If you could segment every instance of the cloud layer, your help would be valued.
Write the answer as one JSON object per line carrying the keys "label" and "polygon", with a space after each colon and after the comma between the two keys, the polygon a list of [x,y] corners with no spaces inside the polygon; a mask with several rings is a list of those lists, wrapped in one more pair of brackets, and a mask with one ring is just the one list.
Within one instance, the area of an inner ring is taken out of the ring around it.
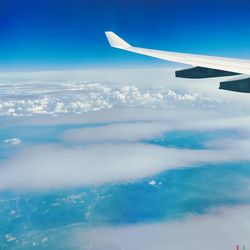
{"label": "cloud layer", "polygon": [[64,139],[69,142],[78,143],[96,143],[100,142],[104,143],[111,142],[130,142],[149,139],[160,136],[164,132],[165,132],[169,129],[167,125],[168,124],[160,123],[147,122],[149,123],[141,122],[133,122],[131,123],[126,123],[110,124],[105,126],[101,126],[89,128],[68,130],[64,135]]}
{"label": "cloud layer", "polygon": [[26,72],[22,72],[0,73],[0,115],[23,116],[27,116],[39,114],[49,114],[55,115],[69,113],[82,113],[92,111],[115,108],[140,107],[149,108],[174,108],[178,107],[215,109],[215,107],[231,112],[233,106],[234,112],[244,111],[248,111],[247,106],[250,104],[248,94],[243,94],[232,92],[218,90],[218,79],[193,80],[187,79],[179,79],[174,77],[174,71],[177,69],[161,68],[145,68],[123,69],[102,69],[62,71]]}
{"label": "cloud layer", "polygon": [[78,246],[84,244],[90,246],[86,249],[93,250],[108,249],[112,250],[117,249],[132,250],[137,249],[152,250],[150,249],[161,250],[169,249],[182,250],[196,250],[200,249],[207,250],[220,250],[222,249],[235,250],[237,245],[249,247],[250,243],[249,233],[250,229],[249,219],[250,213],[250,208],[246,206],[231,208],[221,208],[210,212],[209,214],[201,216],[192,216],[181,221],[177,221],[162,223],[136,225],[132,226],[102,227],[89,230],[72,230],[70,235],[74,240],[73,245]]}
{"label": "cloud layer", "polygon": [[[196,150],[198,149],[189,149],[169,148],[147,144],[143,144],[135,141],[130,143],[124,141],[128,136],[122,137],[118,131],[106,134],[105,138],[101,137],[100,140],[105,140],[105,143],[99,144],[98,137],[92,142],[80,132],[79,139],[85,141],[85,145],[66,146],[48,145],[25,147],[13,156],[1,163],[0,172],[0,189],[41,189],[71,187],[109,183],[113,182],[134,180],[154,175],[165,170],[184,167],[195,167],[204,164],[217,164],[226,162],[249,161],[250,139],[246,140],[234,139],[220,139],[220,141],[211,141],[210,145],[210,149]],[[140,133],[132,135],[129,139],[142,139],[142,134],[146,139],[152,135],[150,130],[145,130],[144,134]],[[127,129],[129,131],[131,124],[128,125],[124,124],[117,127],[122,131]],[[101,128],[97,128],[105,134],[106,127]],[[77,133],[72,138],[77,138]],[[108,141],[113,141],[113,143],[108,143]]]}
{"label": "cloud layer", "polygon": [[[158,69],[137,69],[117,70],[99,70],[60,72],[0,73],[0,147],[3,157],[0,162],[0,190],[36,191],[41,190],[61,189],[88,186],[94,193],[96,188],[104,189],[108,186],[95,187],[102,184],[133,181],[148,177],[146,184],[157,192],[165,184],[155,180],[153,176],[165,170],[200,167],[211,163],[216,168],[222,163],[250,161],[250,138],[249,95],[217,91],[218,79],[198,81],[177,79],[173,77],[174,70]],[[67,228],[51,229],[43,232],[21,231],[20,238],[32,238],[26,241],[18,241],[18,234],[4,231],[6,244],[35,244],[40,247],[54,248],[61,246],[68,249],[81,249],[83,245],[87,250],[112,249],[152,249],[159,250],[164,249],[208,250],[235,249],[236,244],[244,244],[250,247],[249,234],[249,225],[250,207],[223,208],[211,211],[207,215],[199,216],[190,215],[182,220],[148,224],[112,226],[105,226],[87,229],[85,225],[77,227],[71,225]],[[168,140],[168,133],[176,131],[199,133],[214,132],[219,130],[228,131],[223,135],[205,140],[205,149],[184,149],[159,143],[160,139]],[[107,198],[110,194],[107,189],[107,197],[96,193],[96,198],[87,208],[87,213],[79,216],[89,216],[98,206],[98,200]],[[28,215],[35,220],[37,202],[33,208],[30,199],[25,199],[23,213],[27,216],[26,204],[33,211]],[[194,202],[194,193],[190,192],[182,197],[186,206],[197,206]],[[25,132],[36,127],[33,140],[20,132],[19,127],[28,127]],[[35,132],[47,127],[51,134],[51,141],[48,135],[42,142],[36,140],[44,133]],[[58,201],[51,208],[57,215],[52,218],[60,216],[63,205],[57,209]],[[236,202],[240,203],[241,189],[224,196],[229,197],[237,193]],[[249,187],[249,181],[243,172],[237,177]],[[223,193],[217,193],[218,205],[223,204],[223,197]],[[44,217],[48,212],[48,206],[44,202],[43,207]],[[196,199],[212,196],[201,193]],[[11,208],[8,216],[18,216]],[[15,206],[19,209],[19,196]],[[69,211],[77,212],[72,205]],[[248,187],[243,196],[248,197]],[[17,219],[15,223],[24,229]],[[82,202],[89,198],[83,195]],[[104,200],[104,209],[109,208]],[[29,217],[28,225],[33,225]],[[6,214],[5,207],[1,214]],[[202,192],[210,190],[205,187]],[[101,221],[104,214],[100,212]]]}
{"label": "cloud layer", "polygon": [[202,95],[195,93],[187,93],[177,92],[166,87],[158,87],[140,88],[132,85],[119,87],[103,83],[74,83],[62,84],[59,83],[55,84],[17,84],[14,89],[12,85],[0,85],[1,94],[0,107],[0,115],[11,115],[16,116],[40,114],[82,113],[92,111],[115,108],[138,107],[151,107],[155,108],[166,107],[177,107],[183,105],[191,106],[196,103],[203,106],[207,106],[217,104],[217,101]]}
{"label": "cloud layer", "polygon": [[67,148],[58,146],[37,146],[21,151],[20,153],[3,163],[0,169],[0,189],[18,188],[29,189],[75,187],[85,185],[91,185],[122,181],[127,181],[137,179],[155,174],[166,169],[181,167],[194,163],[207,157],[201,152],[201,157],[197,152],[193,152],[188,150],[168,149],[152,145],[134,144],[126,144],[105,144],[80,147]]}
{"label": "cloud layer", "polygon": [[[60,137],[58,142],[62,145],[36,145],[27,145],[20,134],[18,137],[21,143],[18,152],[0,163],[0,188],[48,188],[80,186],[138,179],[172,168],[196,166],[205,163],[211,164],[223,162],[238,161],[248,161],[250,119],[247,112],[240,111],[235,107],[243,107],[241,98],[223,94],[218,98],[218,93],[212,97],[215,91],[201,92],[202,88],[208,89],[207,84],[199,86],[188,80],[188,87],[170,74],[170,70],[160,69],[136,69],[134,70],[97,71],[47,72],[21,73],[10,74],[6,73],[0,73],[0,111],[1,127],[22,126],[72,124],[77,124],[82,126],[94,124],[96,127],[82,128],[68,128]],[[209,149],[203,150],[184,150],[177,148],[166,148],[143,143],[149,139],[160,138],[164,132],[175,130],[212,131],[218,129],[233,129],[246,134],[244,139],[240,136],[231,141],[220,138],[220,143],[216,140],[209,142]],[[13,143],[16,141],[12,139],[5,142]],[[120,82],[114,85],[113,80]],[[137,75],[141,71],[141,79]],[[164,76],[164,81],[159,77]]]}
{"label": "cloud layer", "polygon": [[[157,174],[165,170],[184,167],[196,167],[205,164],[217,164],[226,162],[249,161],[250,139],[250,120],[248,116],[232,118],[226,114],[222,117],[222,112],[215,113],[208,111],[159,110],[151,109],[118,109],[106,111],[91,112],[83,116],[69,116],[33,118],[22,118],[5,119],[7,128],[13,124],[26,125],[47,125],[56,127],[60,124],[70,123],[90,126],[94,123],[99,126],[72,129],[70,125],[60,134],[58,144],[50,145],[38,145],[34,140],[32,145],[27,144],[20,134],[19,140],[23,143],[16,146],[17,152],[0,163],[0,189],[41,189],[73,187],[134,180]],[[166,131],[170,132],[174,130],[209,131],[222,130],[229,129],[238,131],[234,137],[222,136],[206,142],[208,148],[203,150],[191,149],[169,148],[145,143],[145,140],[160,138]],[[14,141],[7,140],[9,144]]]}
{"label": "cloud layer", "polygon": [[[111,226],[103,226],[88,228],[83,224],[65,226],[44,231],[33,230],[33,231],[22,235],[22,241],[19,241],[18,247],[27,248],[35,247],[54,249],[52,248],[67,249],[81,249],[84,245],[84,249],[91,250],[114,250],[118,249],[131,250],[153,250],[163,250],[167,249],[182,250],[197,250],[201,249],[206,250],[220,250],[222,249],[235,250],[237,245],[241,246],[245,245],[246,249],[250,246],[250,240],[249,236],[250,226],[249,222],[250,210],[250,206],[236,206],[233,208],[223,207],[211,210],[205,215],[191,215],[181,220],[174,220],[166,222],[162,222],[146,224]],[[5,238],[7,242],[16,240],[15,235],[6,233]]]}

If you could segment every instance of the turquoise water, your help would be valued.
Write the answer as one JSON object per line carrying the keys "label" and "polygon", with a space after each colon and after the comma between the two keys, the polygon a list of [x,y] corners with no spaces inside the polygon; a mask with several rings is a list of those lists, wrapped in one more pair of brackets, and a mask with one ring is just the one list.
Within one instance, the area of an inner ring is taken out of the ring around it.
{"label": "turquoise water", "polygon": [[[249,187],[250,171],[250,162],[240,163],[205,165],[194,168],[190,167],[166,171],[152,177],[125,183],[116,183],[107,185],[83,187],[81,188],[23,193],[15,191],[1,191],[0,196],[0,246],[6,247],[15,246],[33,230],[41,231],[63,227],[77,223],[81,223],[87,227],[99,225],[119,225],[139,223],[165,221],[184,218],[186,216],[206,213],[209,209],[224,206],[232,206],[250,203]],[[2,141],[8,138],[18,137],[22,140],[22,144],[17,146],[1,143],[0,150],[2,160],[8,158],[20,148],[28,144],[62,143],[62,133],[71,128],[83,128],[87,125],[67,125],[63,126],[16,127],[0,129],[0,140]],[[179,131],[169,132],[158,138],[143,142],[167,147],[190,148],[194,149],[207,148],[210,140],[217,138],[239,137],[238,131],[227,130],[205,132]],[[15,235],[15,240],[6,243],[6,234]],[[101,126],[101,124],[95,124],[90,126]],[[151,181],[155,181],[154,185],[150,185]]]}
{"label": "turquoise water", "polygon": [[205,131],[180,131],[176,130],[176,131],[167,132],[162,136],[158,138],[154,138],[143,142],[158,145],[164,147],[176,147],[184,149],[184,148],[189,149],[204,149],[209,148],[209,143],[207,142],[220,138],[225,138],[229,139],[240,138],[243,136],[236,130],[225,130]]}
{"label": "turquoise water", "polygon": [[4,143],[5,140],[11,138],[18,138],[22,140],[22,146],[32,145],[47,144],[66,143],[62,141],[62,134],[67,130],[72,129],[85,128],[101,126],[105,125],[105,123],[100,123],[96,124],[72,124],[52,126],[14,126],[12,127],[0,128],[0,159],[5,159],[12,155],[20,148],[15,146]]}

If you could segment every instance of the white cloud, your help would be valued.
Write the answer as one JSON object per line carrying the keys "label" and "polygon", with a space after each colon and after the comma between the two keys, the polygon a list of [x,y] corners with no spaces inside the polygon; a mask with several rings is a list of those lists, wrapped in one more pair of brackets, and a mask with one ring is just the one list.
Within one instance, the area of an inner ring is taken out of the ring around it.
{"label": "white cloud", "polygon": [[67,71],[24,72],[0,73],[0,88],[1,92],[0,111],[0,115],[10,115],[14,116],[18,115],[45,114],[78,113],[105,109],[133,107],[170,108],[180,107],[178,106],[193,108],[201,107],[212,108],[216,106],[230,110],[228,106],[239,104],[249,104],[249,100],[248,95],[227,92],[218,90],[218,79],[199,80],[179,79],[174,77],[174,73],[175,69],[163,68],[136,68],[134,69],[103,69],[89,70]]}
{"label": "white cloud", "polygon": [[[72,148],[46,145],[42,147],[27,148],[3,162],[0,168],[0,188],[42,188],[74,186],[95,184],[136,179],[155,174],[167,169],[209,163],[245,160],[249,160],[248,151],[248,141],[237,141],[238,147],[228,147],[228,141],[210,142],[211,150],[185,150],[164,148],[139,144],[134,142],[159,136],[165,131],[178,130],[192,130],[199,131],[233,128],[247,134],[244,138],[249,138],[250,119],[248,114],[247,101],[244,95],[221,92],[216,89],[215,80],[199,81],[175,79],[169,69],[136,69],[120,70],[99,70],[62,72],[0,73],[0,112],[1,126],[37,125],[78,124],[105,123],[117,122],[120,124],[113,124],[100,127],[69,130],[64,135],[64,142],[71,142]],[[82,144],[93,144],[92,146],[78,147]],[[79,113],[83,115],[74,115]]]}
{"label": "white cloud", "polygon": [[[117,123],[94,128],[68,130],[64,135],[64,139],[72,143],[71,147],[53,145],[31,146],[23,148],[6,160],[0,161],[0,189],[32,190],[83,186],[134,180],[154,175],[165,170],[184,167],[197,167],[203,164],[216,164],[227,162],[250,161],[250,138],[249,95],[217,90],[219,79],[197,80],[175,79],[172,69],[103,69],[96,70],[60,72],[0,73],[0,114],[1,128],[22,125],[52,125],[65,124]],[[238,207],[233,209],[222,209],[203,216],[192,216],[182,221],[176,221],[133,226],[109,227],[95,228],[91,230],[73,230],[69,240],[81,247],[85,245],[90,249],[130,249],[157,250],[169,248],[177,250],[181,249],[192,250],[201,249],[208,250],[235,249],[236,243],[250,245],[249,236],[250,229],[249,225],[250,207]],[[236,139],[219,138],[209,142],[209,150],[186,150],[141,144],[137,141],[160,136],[165,131],[170,131],[175,129],[200,131],[222,129],[236,129],[244,135]],[[17,138],[8,138],[5,143],[17,144],[22,142]],[[153,186],[162,184],[152,180],[147,183]],[[14,240],[13,235],[7,235],[5,240]]]}
{"label": "white cloud", "polygon": [[116,249],[133,250],[163,250],[167,249],[182,250],[212,250],[220,250],[222,249],[235,250],[237,244],[246,246],[247,250],[250,246],[250,239],[249,235],[250,229],[249,219],[250,213],[250,206],[241,206],[232,208],[222,208],[211,211],[209,214],[200,216],[192,216],[180,221],[172,221],[159,223],[121,226],[99,227],[88,230],[78,227],[68,230],[68,236],[71,238],[64,241],[71,240],[71,244],[75,247],[83,245],[88,246],[87,250],[92,250],[107,249],[112,250]]}
{"label": "white cloud", "polygon": [[5,139],[4,142],[5,143],[16,145],[20,144],[21,143],[21,139],[17,138],[8,138],[10,139]]}
{"label": "white cloud", "polygon": [[183,166],[194,161],[193,157],[188,154],[193,151],[185,150],[164,149],[160,147],[140,144],[103,144],[84,147],[71,148],[67,148],[56,146],[38,146],[23,150],[18,154],[0,165],[0,189],[17,188],[56,188],[99,184],[111,182],[132,180],[151,175],[161,171],[165,169]]}
{"label": "white cloud", "polygon": [[[232,119],[225,114],[226,118],[220,118],[221,114],[209,111],[179,110],[134,109],[115,109],[88,113],[83,116],[73,115],[54,117],[48,116],[28,118],[16,118],[2,119],[2,126],[25,125],[58,124],[74,123],[79,124],[120,122],[115,124],[104,125],[90,128],[66,130],[63,139],[70,143],[71,147],[67,147],[54,145],[32,146],[20,149],[18,153],[0,163],[0,189],[7,189],[39,189],[71,187],[106,183],[133,180],[153,175],[165,170],[174,168],[199,166],[205,163],[216,163],[250,160],[250,138],[249,134],[250,118],[245,116]],[[176,148],[165,148],[158,146],[138,144],[138,141],[151,138],[158,137],[165,131],[176,129],[202,131],[206,130],[225,129],[230,128],[239,130],[244,137],[232,139],[223,138],[214,139],[214,141],[206,142],[209,146],[209,150],[183,150]]]}
{"label": "white cloud", "polygon": [[6,234],[5,237],[6,241],[9,242],[16,240],[16,239],[13,235],[9,234]]}
{"label": "white cloud", "polygon": [[148,182],[148,184],[153,186],[157,184],[155,180],[152,180]]}
{"label": "white cloud", "polygon": [[[25,84],[17,87],[13,92],[11,84],[8,86],[9,90],[1,94],[3,97],[0,101],[0,115],[14,115],[47,114],[74,113],[81,113],[98,110],[115,108],[138,107],[174,107],[182,105],[192,106],[194,102],[203,105],[208,106],[212,104],[217,104],[217,101],[196,93],[192,94],[186,93],[179,93],[166,87],[157,87],[141,88],[134,86],[115,86],[105,83],[78,83],[58,84],[30,85],[28,89]],[[2,87],[0,84],[0,91]]]}
{"label": "white cloud", "polygon": [[[98,120],[92,120],[93,117],[86,115],[84,122],[89,123],[94,122],[101,123],[101,121],[109,123],[112,122],[118,122],[113,124],[103,125],[100,124],[96,127],[76,129],[71,129],[66,131],[63,137],[66,141],[74,143],[92,143],[116,141],[137,141],[160,137],[165,132],[170,132],[174,130],[200,132],[222,130],[226,130],[231,129],[239,132],[234,136],[242,138],[248,143],[247,139],[250,137],[250,116],[227,117],[226,113],[224,118],[221,113],[213,114],[206,111],[197,112],[191,111],[177,110],[173,112],[168,110],[138,110],[134,109],[132,110],[113,110],[109,112],[105,111],[98,112],[95,114]],[[73,123],[74,118],[70,119]]]}
{"label": "white cloud", "polygon": [[[218,110],[216,112],[209,110],[184,109],[182,108],[175,109],[167,108],[160,108],[156,109],[152,108],[115,108],[117,109],[101,110],[92,112],[88,112],[80,115],[76,114],[61,114],[57,116],[53,116],[46,114],[42,114],[34,116],[26,117],[4,116],[0,116],[1,122],[1,127],[8,126],[12,126],[13,124],[20,125],[48,125],[71,124],[86,124],[103,123],[122,122],[126,123],[133,122],[147,122],[158,123],[167,122],[167,126],[171,126],[171,127],[179,125],[179,127],[183,127],[189,125],[193,123],[210,121],[211,124],[216,119],[224,121],[225,117],[231,117],[230,114],[225,113]],[[242,120],[242,116],[238,117],[234,117],[235,121]]]}
{"label": "white cloud", "polygon": [[196,167],[205,163],[209,164],[238,161],[245,161],[250,160],[249,149],[250,151],[250,139],[231,141],[222,141],[217,145],[215,144],[214,149],[204,150],[179,149],[175,148],[165,148],[157,146],[136,143],[100,144],[95,144],[82,147],[67,147],[48,145],[31,147],[22,150],[17,154],[3,162],[0,166],[0,189],[42,189],[55,188],[74,187],[86,185],[92,185],[122,181],[129,181],[151,176],[165,170],[184,167]]}
{"label": "white cloud", "polygon": [[[21,240],[21,246],[27,249],[35,242],[41,248],[53,248],[56,246],[60,249],[82,249],[83,245],[85,250],[115,250],[119,249],[126,250],[163,250],[167,249],[182,250],[222,250],[235,250],[237,245],[241,246],[245,245],[247,250],[250,245],[250,239],[249,235],[250,229],[249,219],[250,215],[250,206],[235,206],[233,207],[228,207],[214,208],[202,215],[191,215],[178,219],[152,223],[143,224],[135,224],[86,227],[86,224],[71,224],[64,227],[59,227],[41,231],[34,231],[22,234],[22,237],[26,240]],[[6,234],[5,239],[16,239],[15,235]]]}
{"label": "white cloud", "polygon": [[148,139],[160,136],[164,132],[168,130],[168,125],[161,123],[154,123],[150,122],[146,123],[140,122],[135,123],[121,123],[95,127],[80,129],[74,129],[66,131],[64,135],[64,139],[71,142],[78,143],[84,143],[113,142],[117,142],[121,141],[130,142]]}
{"label": "white cloud", "polygon": [[[52,85],[51,91],[55,90],[56,86],[55,84],[65,85],[75,83],[83,82],[87,83],[91,82],[112,83],[113,86],[119,86],[130,85],[142,88],[153,87],[157,86],[166,87],[170,89],[178,90],[193,91],[197,93],[201,93],[216,96],[216,98],[245,102],[249,102],[248,94],[239,94],[221,90],[218,90],[219,82],[229,78],[230,77],[199,80],[176,78],[174,72],[180,68],[170,68],[166,67],[156,68],[149,68],[151,67],[141,68],[136,67],[130,68],[117,68],[114,67],[110,68],[87,69],[77,70],[50,71],[24,72],[4,72],[0,73],[0,83],[5,91],[10,83],[15,88],[12,88],[13,92],[20,87],[20,83],[28,89],[30,85],[37,84],[35,85],[40,85],[38,89],[42,91],[44,85]],[[61,89],[60,85],[57,89]]]}

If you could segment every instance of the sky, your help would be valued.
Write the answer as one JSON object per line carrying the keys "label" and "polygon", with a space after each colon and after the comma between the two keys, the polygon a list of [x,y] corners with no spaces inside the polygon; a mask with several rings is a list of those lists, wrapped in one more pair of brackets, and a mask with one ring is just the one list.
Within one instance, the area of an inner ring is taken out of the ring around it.
{"label": "sky", "polygon": [[225,0],[206,0],[202,1],[194,0],[187,1],[183,0],[141,0],[133,1],[111,0],[107,1],[97,0],[2,0],[0,4],[0,71],[7,71],[38,70],[89,68],[116,66],[159,65],[168,65],[168,63],[139,55],[131,54],[127,52],[115,50],[109,47],[104,34],[105,30],[112,30],[127,40],[133,45],[151,48],[185,52],[245,58],[250,58],[250,32],[249,28],[250,18],[249,9],[250,5],[249,1],[241,0],[237,1]]}

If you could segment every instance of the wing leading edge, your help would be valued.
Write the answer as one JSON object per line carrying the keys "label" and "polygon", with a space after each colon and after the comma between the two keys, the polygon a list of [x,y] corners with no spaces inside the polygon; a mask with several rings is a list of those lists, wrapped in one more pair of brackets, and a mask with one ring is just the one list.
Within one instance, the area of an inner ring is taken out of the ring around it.
{"label": "wing leading edge", "polygon": [[220,82],[220,89],[223,89],[238,92],[245,92],[250,93],[250,60],[237,59],[231,58],[209,56],[192,54],[183,53],[179,53],[157,50],[135,47],[131,45],[118,36],[114,32],[109,31],[105,33],[109,42],[112,47],[136,53],[160,59],[184,64],[192,65],[193,68],[176,71],[176,77],[189,78],[203,78],[218,77],[231,76],[243,74],[249,76],[239,80],[231,80],[227,82]]}

